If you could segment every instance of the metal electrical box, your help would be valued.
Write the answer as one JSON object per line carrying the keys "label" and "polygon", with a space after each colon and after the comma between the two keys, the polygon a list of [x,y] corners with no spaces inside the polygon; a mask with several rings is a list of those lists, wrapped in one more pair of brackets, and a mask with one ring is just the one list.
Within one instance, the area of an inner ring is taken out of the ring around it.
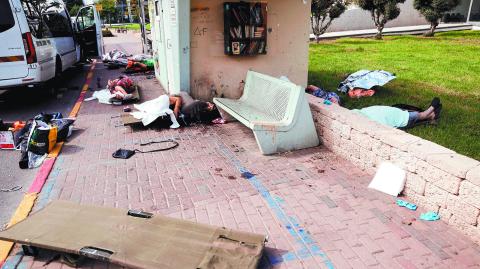
{"label": "metal electrical box", "polygon": [[149,0],[149,6],[151,17],[151,29],[153,54],[155,61],[155,72],[157,78],[165,89],[170,94],[177,94],[181,91],[185,91],[189,92],[190,88],[190,1],[168,0]]}

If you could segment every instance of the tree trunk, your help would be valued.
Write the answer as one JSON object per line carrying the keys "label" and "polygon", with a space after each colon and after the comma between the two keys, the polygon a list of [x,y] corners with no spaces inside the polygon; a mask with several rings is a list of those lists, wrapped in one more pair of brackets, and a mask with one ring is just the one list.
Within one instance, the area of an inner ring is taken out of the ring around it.
{"label": "tree trunk", "polygon": [[436,27],[437,27],[439,23],[437,22],[433,22],[430,27],[429,31],[428,31],[425,33],[424,34],[425,37],[433,37],[435,33]]}
{"label": "tree trunk", "polygon": [[375,35],[375,39],[380,40],[384,39],[383,38],[383,29],[384,27],[382,26],[378,26],[377,29],[377,34]]}

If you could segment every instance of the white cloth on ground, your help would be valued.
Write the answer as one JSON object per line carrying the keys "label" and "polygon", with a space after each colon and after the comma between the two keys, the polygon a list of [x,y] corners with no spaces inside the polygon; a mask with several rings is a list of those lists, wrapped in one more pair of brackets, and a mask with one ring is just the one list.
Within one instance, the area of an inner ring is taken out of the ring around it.
{"label": "white cloth on ground", "polygon": [[112,104],[112,99],[121,100],[125,101],[133,99],[133,95],[131,94],[127,94],[125,95],[120,92],[116,91],[115,93],[111,93],[110,90],[106,89],[102,89],[102,90],[95,91],[91,97],[85,99],[85,101],[89,101],[93,100],[98,99],[98,102],[104,104]]}
{"label": "white cloth on ground", "polygon": [[134,118],[142,120],[143,125],[146,126],[150,124],[154,121],[161,116],[169,115],[173,124],[169,128],[179,128],[180,126],[175,117],[173,111],[169,108],[170,104],[168,95],[162,95],[155,99],[139,104],[134,105],[134,108],[138,110],[134,112],[130,113]]}
{"label": "white cloth on ground", "polygon": [[86,98],[85,101],[89,101],[93,100],[98,99],[99,103],[106,104],[112,104],[111,99],[115,97],[115,95],[110,93],[111,92],[107,89],[101,89],[103,90],[95,91],[93,94],[90,98]]}

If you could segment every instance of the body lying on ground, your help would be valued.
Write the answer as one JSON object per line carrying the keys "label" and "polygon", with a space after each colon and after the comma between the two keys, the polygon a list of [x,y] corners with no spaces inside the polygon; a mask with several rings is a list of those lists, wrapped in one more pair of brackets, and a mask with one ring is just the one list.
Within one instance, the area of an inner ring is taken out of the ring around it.
{"label": "body lying on ground", "polygon": [[209,102],[199,101],[201,100],[196,100],[191,103],[182,107],[180,116],[184,119],[185,125],[189,125],[195,123],[200,123],[207,124],[212,122],[215,118],[221,117],[216,107],[213,103]]}
{"label": "body lying on ground", "polygon": [[111,80],[108,80],[107,87],[111,94],[113,94],[117,99],[122,100],[127,100],[132,98],[132,94],[135,90],[133,80],[126,76],[120,76],[119,78]]}
{"label": "body lying on ground", "polygon": [[396,128],[410,128],[414,127],[418,123],[424,121],[433,121],[439,118],[442,106],[439,99],[437,97],[432,100],[430,107],[425,110],[420,112],[414,111],[409,111],[401,109],[396,107],[388,106],[373,106],[367,107],[360,109],[351,110],[369,118],[370,119],[385,125],[390,126]]}
{"label": "body lying on ground", "polygon": [[219,112],[213,103],[195,100],[185,93],[180,94],[182,95],[162,95],[155,99],[134,106],[138,111],[130,113],[137,119],[141,119],[145,127],[164,115],[168,117],[164,119],[172,123],[168,126],[171,128],[178,128],[182,125],[187,126],[191,124],[198,123],[208,124],[220,116]]}

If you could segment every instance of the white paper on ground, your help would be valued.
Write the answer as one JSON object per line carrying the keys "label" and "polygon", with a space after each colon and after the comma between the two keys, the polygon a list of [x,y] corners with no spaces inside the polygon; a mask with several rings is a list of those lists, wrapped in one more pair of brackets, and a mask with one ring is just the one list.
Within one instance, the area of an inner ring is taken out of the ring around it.
{"label": "white paper on ground", "polygon": [[389,162],[382,162],[379,167],[376,174],[373,179],[370,183],[368,187],[385,193],[393,196],[397,196],[403,189],[405,184],[406,178],[406,172],[401,168]]}

